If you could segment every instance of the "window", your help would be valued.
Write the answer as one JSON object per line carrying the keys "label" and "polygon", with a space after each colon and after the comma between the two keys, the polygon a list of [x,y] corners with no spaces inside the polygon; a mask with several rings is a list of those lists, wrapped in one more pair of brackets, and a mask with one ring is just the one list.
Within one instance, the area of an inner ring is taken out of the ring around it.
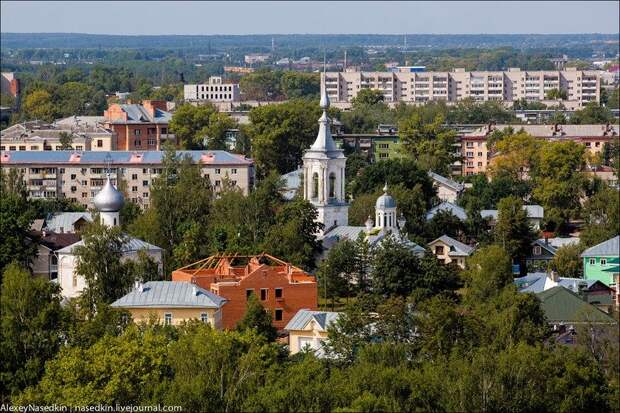
{"label": "window", "polygon": [[237,174],[237,170],[236,168],[232,168],[231,170],[231,174]]}
{"label": "window", "polygon": [[141,130],[139,129],[134,129],[134,135],[136,136],[140,136],[141,134]]}
{"label": "window", "polygon": [[260,297],[261,301],[266,301],[268,298],[268,289],[262,288],[260,290]]}
{"label": "window", "polygon": [[149,193],[148,192],[144,192],[143,194],[143,198],[147,198],[149,197]]}
{"label": "window", "polygon": [[77,151],[81,151],[83,150],[83,146],[81,145],[77,145],[76,148]]}
{"label": "window", "polygon": [[540,256],[542,253],[541,247],[537,245],[533,247],[533,254],[536,256]]}
{"label": "window", "polygon": [[250,299],[248,298],[253,294],[254,290],[252,289],[246,289],[246,299]]}
{"label": "window", "polygon": [[21,151],[25,151],[26,150],[26,146],[19,146],[19,150]]}
{"label": "window", "polygon": [[137,174],[132,174],[132,180],[137,180],[138,178]]}
{"label": "window", "polygon": [[215,171],[216,174],[220,174],[221,173],[221,169],[220,168],[216,168]]}
{"label": "window", "polygon": [[76,272],[74,272],[72,278],[72,285],[74,288],[77,287],[77,277],[78,277]]}
{"label": "window", "polygon": [[136,192],[138,191],[138,187],[136,186],[132,186],[132,192]]}
{"label": "window", "polygon": [[590,258],[589,263],[591,265],[595,265],[596,263],[596,259],[594,258]]}
{"label": "window", "polygon": [[604,266],[607,264],[606,259],[607,258],[601,258],[600,263],[603,267]]}
{"label": "window", "polygon": [[34,146],[31,146],[30,150],[37,151],[35,150],[39,150],[39,147],[36,145],[32,145]]}
{"label": "window", "polygon": [[275,309],[275,321],[282,321],[283,314],[283,310],[281,309]]}
{"label": "window", "polygon": [[88,194],[86,192],[82,192],[82,198],[87,198]]}
{"label": "window", "polygon": [[435,254],[438,255],[443,255],[444,251],[444,247],[442,246],[436,246],[435,249]]}
{"label": "window", "polygon": [[275,298],[278,299],[282,298],[283,296],[283,292],[282,288],[275,288]]}
{"label": "window", "polygon": [[334,173],[332,171],[329,176],[329,198],[334,198],[335,196],[335,185],[336,177]]}
{"label": "window", "polygon": [[97,141],[97,147],[101,148],[102,146],[103,148],[103,140],[99,139]]}
{"label": "window", "polygon": [[164,316],[164,324],[167,325],[171,325],[172,323],[172,314],[170,313],[165,313]]}
{"label": "window", "polygon": [[316,173],[313,173],[312,184],[312,198],[318,198],[318,192],[319,182],[318,173],[314,172]]}
{"label": "window", "polygon": [[143,180],[143,187],[147,187],[148,186],[148,182],[147,180]]}
{"label": "window", "polygon": [[207,324],[208,322],[208,314],[206,313],[201,313],[200,315],[200,319],[203,323]]}

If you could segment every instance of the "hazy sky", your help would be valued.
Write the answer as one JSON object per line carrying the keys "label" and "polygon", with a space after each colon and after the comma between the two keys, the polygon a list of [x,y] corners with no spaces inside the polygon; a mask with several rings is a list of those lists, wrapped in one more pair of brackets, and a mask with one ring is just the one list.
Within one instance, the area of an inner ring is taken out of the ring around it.
{"label": "hazy sky", "polygon": [[396,34],[407,33],[464,34],[487,33],[619,33],[619,2],[568,1],[534,2],[379,2],[368,1],[333,2],[181,2],[148,0],[137,2],[63,2],[1,1],[1,32],[62,32],[108,34],[270,34],[315,33],[322,34],[361,33]]}

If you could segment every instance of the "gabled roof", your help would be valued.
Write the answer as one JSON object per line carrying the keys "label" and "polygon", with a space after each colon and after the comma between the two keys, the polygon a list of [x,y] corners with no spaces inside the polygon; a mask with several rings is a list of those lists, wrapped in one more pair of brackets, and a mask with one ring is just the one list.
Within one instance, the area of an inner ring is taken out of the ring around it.
{"label": "gabled roof", "polygon": [[[122,252],[124,253],[140,251],[141,250],[159,251],[163,250],[159,247],[151,244],[139,239],[132,237],[128,237],[128,240],[123,246]],[[80,241],[59,250],[58,249],[58,253],[73,254],[74,248],[78,246],[83,246],[85,241],[81,240]]]}
{"label": "gabled roof", "polygon": [[455,181],[451,179],[440,175],[429,170],[428,174],[430,178],[439,183],[450,188],[457,192],[459,192],[463,191],[464,187],[464,185]]}
{"label": "gabled roof", "polygon": [[449,212],[453,215],[460,219],[461,221],[465,221],[467,218],[467,214],[465,210],[461,207],[447,201],[445,201],[427,211],[426,218],[427,221],[431,220],[439,211],[444,211]]}
{"label": "gabled roof", "polygon": [[188,282],[178,281],[151,281],[144,284],[141,289],[137,288],[133,290],[113,303],[111,307],[130,308],[135,308],[152,307],[150,308],[163,307],[196,308],[220,308],[227,300],[196,285]]}
{"label": "gabled roof", "polygon": [[38,243],[44,246],[52,251],[57,251],[63,248],[73,244],[79,241],[80,237],[78,235],[71,233],[63,233],[45,232],[45,233],[38,231],[31,231],[31,236],[37,239]]}
{"label": "gabled roof", "polygon": [[313,320],[317,323],[319,331],[326,331],[328,327],[336,321],[340,315],[340,312],[313,311],[306,309],[300,309],[288,323],[284,329],[289,331],[294,330],[301,330],[305,329],[308,323]]}
{"label": "gabled roof", "polygon": [[446,235],[442,235],[437,239],[433,241],[428,244],[429,245],[433,244],[439,241],[449,246],[450,250],[448,254],[450,256],[469,256],[473,252],[475,248],[465,244]]}
{"label": "gabled roof", "polygon": [[616,257],[620,255],[620,236],[615,237],[594,246],[585,250],[581,255],[581,257],[588,257],[611,256],[616,256]]}
{"label": "gabled roof", "polygon": [[90,212],[59,212],[50,214],[47,218],[45,227],[50,231],[61,233],[66,232],[71,232],[75,223],[79,220],[83,219],[89,222],[93,222],[92,216]]}
{"label": "gabled roof", "polygon": [[614,319],[594,306],[584,301],[576,294],[561,286],[557,286],[536,294],[536,296],[540,299],[542,308],[548,321],[552,323],[582,323],[589,322],[611,324],[617,323]]}
{"label": "gabled roof", "polygon": [[[544,219],[544,208],[539,205],[524,205],[523,208],[526,212],[528,218],[539,219]],[[494,209],[492,210],[481,210],[480,213],[483,218],[490,218],[497,221],[498,214],[498,210]]]}

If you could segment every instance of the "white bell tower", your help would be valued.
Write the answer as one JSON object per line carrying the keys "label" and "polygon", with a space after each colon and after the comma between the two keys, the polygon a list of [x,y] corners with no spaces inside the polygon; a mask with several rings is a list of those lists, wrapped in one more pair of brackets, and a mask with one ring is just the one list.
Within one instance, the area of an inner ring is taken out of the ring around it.
{"label": "white bell tower", "polygon": [[319,231],[321,235],[335,227],[348,225],[348,205],[345,198],[345,174],[346,158],[342,150],[337,148],[331,134],[330,127],[330,122],[327,112],[330,104],[324,84],[325,74],[323,72],[323,84],[320,105],[324,112],[319,120],[319,131],[316,139],[312,146],[304,153],[303,160],[304,185],[303,192],[304,199],[308,200],[317,208],[318,214],[317,221],[324,224],[324,231]]}

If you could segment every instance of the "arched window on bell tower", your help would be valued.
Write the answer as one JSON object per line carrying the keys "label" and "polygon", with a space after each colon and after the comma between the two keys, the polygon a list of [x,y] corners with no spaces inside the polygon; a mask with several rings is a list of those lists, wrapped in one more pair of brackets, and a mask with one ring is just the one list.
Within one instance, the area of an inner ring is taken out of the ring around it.
{"label": "arched window on bell tower", "polygon": [[332,199],[336,197],[335,193],[336,183],[336,176],[333,172],[329,174],[329,198]]}
{"label": "arched window on bell tower", "polygon": [[312,199],[316,199],[318,198],[319,188],[319,178],[318,173],[314,172],[312,178]]}

